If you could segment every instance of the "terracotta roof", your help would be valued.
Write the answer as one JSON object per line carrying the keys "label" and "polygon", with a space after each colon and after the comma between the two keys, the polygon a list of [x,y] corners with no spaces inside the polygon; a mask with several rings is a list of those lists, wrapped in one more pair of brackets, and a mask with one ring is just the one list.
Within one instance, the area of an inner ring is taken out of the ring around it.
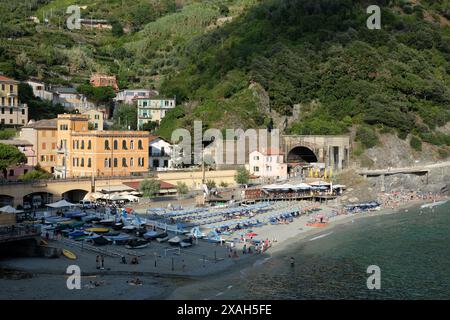
{"label": "terracotta roof", "polygon": [[[160,184],[160,189],[176,189],[176,186],[167,182],[159,180]],[[140,182],[123,182],[123,184],[136,190],[139,190],[140,184]]]}
{"label": "terracotta roof", "polygon": [[11,82],[19,82],[15,80],[2,75],[0,75],[0,81]]}
{"label": "terracotta roof", "polygon": [[257,151],[261,153],[262,154],[271,156],[269,155],[283,155],[284,153],[282,151],[271,148],[268,149],[264,151],[260,150],[255,150],[253,151]]}
{"label": "terracotta roof", "polygon": [[57,129],[57,119],[42,119],[44,120],[33,121],[35,122],[30,121],[27,125],[24,126],[24,128],[38,128],[45,129],[43,128]]}

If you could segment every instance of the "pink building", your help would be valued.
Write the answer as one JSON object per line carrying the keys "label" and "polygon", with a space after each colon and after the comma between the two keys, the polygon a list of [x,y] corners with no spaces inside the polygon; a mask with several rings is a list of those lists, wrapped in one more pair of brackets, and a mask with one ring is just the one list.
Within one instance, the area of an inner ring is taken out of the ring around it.
{"label": "pink building", "polygon": [[265,182],[271,181],[282,180],[287,179],[288,176],[287,171],[287,165],[284,161],[284,157],[283,153],[278,150],[270,149],[265,150],[256,150],[251,152],[249,156],[249,160],[248,169],[251,176],[258,177]]}
{"label": "pink building", "polygon": [[16,181],[20,175],[24,174],[34,169],[37,164],[37,161],[35,151],[33,150],[33,146],[30,142],[26,140],[21,140],[13,139],[11,140],[0,140],[0,143],[16,146],[21,152],[25,154],[27,158],[27,162],[23,164],[19,164],[14,166],[9,167],[1,173],[1,177],[0,179],[4,179],[10,181]]}

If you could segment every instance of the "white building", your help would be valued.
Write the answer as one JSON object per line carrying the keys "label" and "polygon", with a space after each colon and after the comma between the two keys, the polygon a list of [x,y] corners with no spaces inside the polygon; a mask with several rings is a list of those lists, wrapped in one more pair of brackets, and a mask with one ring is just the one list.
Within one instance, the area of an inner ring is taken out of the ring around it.
{"label": "white building", "polygon": [[176,99],[161,99],[137,98],[138,130],[142,129],[143,125],[151,121],[156,122],[159,124],[169,110],[175,108],[176,104]]}
{"label": "white building", "polygon": [[77,92],[76,88],[70,87],[59,87],[52,90],[54,95],[53,96],[53,104],[59,103],[63,106],[69,109],[77,110],[81,113],[91,109],[95,108],[95,104],[89,101],[86,96]]}
{"label": "white building", "polygon": [[284,161],[284,157],[283,153],[277,150],[268,149],[266,150],[258,150],[252,151],[249,155],[249,162],[247,168],[252,176],[257,177],[266,182],[271,181],[282,180],[287,179],[288,174],[287,171],[287,165]]}
{"label": "white building", "polygon": [[149,162],[150,168],[156,170],[159,168],[169,168],[173,167],[171,158],[172,156],[173,146],[167,141],[161,137],[157,136],[150,136],[149,141]]}
{"label": "white building", "polygon": [[42,100],[46,100],[53,101],[53,93],[48,86],[46,86],[44,82],[39,81],[35,80],[28,80],[26,83],[32,87],[34,96],[41,98]]}
{"label": "white building", "polygon": [[118,92],[116,97],[113,99],[117,103],[130,104],[134,104],[137,100],[139,98],[151,98],[156,96],[159,94],[158,91],[150,89],[127,89]]}

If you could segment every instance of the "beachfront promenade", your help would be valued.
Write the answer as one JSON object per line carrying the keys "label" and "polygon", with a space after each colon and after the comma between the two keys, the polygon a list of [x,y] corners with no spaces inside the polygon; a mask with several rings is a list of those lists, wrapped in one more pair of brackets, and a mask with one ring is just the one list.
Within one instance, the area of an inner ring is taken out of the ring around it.
{"label": "beachfront promenade", "polygon": [[447,162],[443,162],[425,165],[419,166],[400,167],[398,168],[392,167],[385,169],[362,169],[357,171],[358,174],[365,176],[378,176],[382,175],[405,174],[425,174],[429,172],[433,169],[439,168],[450,167],[450,161],[445,161]]}

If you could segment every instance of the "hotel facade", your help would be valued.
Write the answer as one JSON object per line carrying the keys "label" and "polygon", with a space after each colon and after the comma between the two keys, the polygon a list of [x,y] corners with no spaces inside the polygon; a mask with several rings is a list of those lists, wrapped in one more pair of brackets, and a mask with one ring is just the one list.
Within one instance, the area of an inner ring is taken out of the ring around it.
{"label": "hotel facade", "polygon": [[118,176],[143,175],[148,172],[149,160],[148,146],[149,144],[149,133],[145,131],[110,131],[88,130],[88,125],[89,119],[87,115],[63,114],[65,115],[58,115],[57,124],[57,131],[58,143],[56,152],[57,154],[57,162],[55,168],[55,174],[57,178],[67,178],[92,176],[96,177],[103,176]]}

